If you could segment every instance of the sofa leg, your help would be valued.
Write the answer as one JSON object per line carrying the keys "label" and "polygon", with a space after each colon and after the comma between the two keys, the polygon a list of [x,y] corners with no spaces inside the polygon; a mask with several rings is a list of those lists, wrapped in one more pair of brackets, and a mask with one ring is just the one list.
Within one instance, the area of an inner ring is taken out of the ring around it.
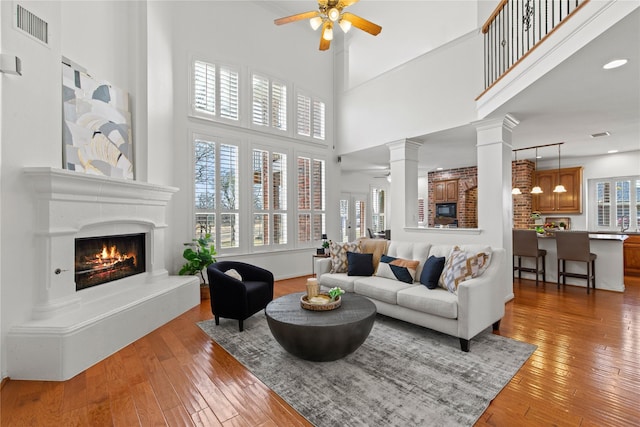
{"label": "sofa leg", "polygon": [[219,316],[217,315],[215,315],[215,324],[218,325],[219,325]]}
{"label": "sofa leg", "polygon": [[493,331],[499,331],[500,327],[501,319],[493,323],[492,327],[493,329]]}
{"label": "sofa leg", "polygon": [[460,342],[461,350],[464,352],[469,352],[470,346],[470,340],[465,340],[467,339],[459,338]]}
{"label": "sofa leg", "polygon": [[242,332],[243,332],[243,321],[241,318],[239,321],[239,331]]}

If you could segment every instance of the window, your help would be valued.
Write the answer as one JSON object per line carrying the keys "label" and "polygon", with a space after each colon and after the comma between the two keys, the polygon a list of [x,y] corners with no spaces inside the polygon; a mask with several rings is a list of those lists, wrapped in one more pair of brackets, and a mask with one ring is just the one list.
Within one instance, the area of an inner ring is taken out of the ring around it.
{"label": "window", "polygon": [[325,225],[325,161],[306,157],[297,157],[297,179],[298,239],[298,243],[310,243],[314,241],[320,241]]}
{"label": "window", "polygon": [[239,184],[238,161],[238,146],[213,141],[203,138],[195,138],[194,145],[195,221],[196,225],[195,236],[201,236],[209,232],[216,243],[216,248],[239,248]]}
{"label": "window", "polygon": [[252,123],[255,125],[268,127],[282,131],[287,131],[287,87],[284,83],[271,80],[267,77],[256,74],[254,74],[252,80]]}
{"label": "window", "polygon": [[239,120],[239,75],[237,71],[230,67],[222,66],[195,60],[193,66],[193,107],[194,113],[201,116],[234,120]]}
{"label": "window", "polygon": [[589,180],[589,190],[592,195],[590,205],[592,228],[604,230],[638,229],[640,226],[640,176],[634,177],[626,177]]}
{"label": "window", "polygon": [[311,137],[322,140],[325,140],[325,103],[299,92],[297,95],[296,106],[297,134],[302,136]]}
{"label": "window", "polygon": [[282,245],[287,243],[287,155],[258,149],[253,149],[253,247],[261,247],[272,245]]}
{"label": "window", "polygon": [[386,229],[385,216],[385,190],[377,188],[371,188],[372,214],[372,228],[376,231],[381,231]]}

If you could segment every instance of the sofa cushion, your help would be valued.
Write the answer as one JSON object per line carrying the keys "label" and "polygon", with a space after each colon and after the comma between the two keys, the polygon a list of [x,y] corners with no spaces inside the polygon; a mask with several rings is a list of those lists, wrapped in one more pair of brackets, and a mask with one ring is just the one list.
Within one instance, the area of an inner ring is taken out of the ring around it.
{"label": "sofa cushion", "polygon": [[419,280],[424,263],[427,260],[431,246],[429,243],[407,242],[391,241],[388,248],[386,255],[393,257],[419,261],[418,267],[416,269],[416,280]]}
{"label": "sofa cushion", "polygon": [[330,256],[332,264],[331,273],[343,273],[347,272],[348,268],[347,252],[355,252],[360,253],[360,242],[348,242],[344,243],[332,242],[330,244]]}
{"label": "sofa cushion", "polygon": [[429,289],[424,286],[419,285],[415,285],[406,289],[400,290],[397,295],[398,305],[404,307],[418,311],[447,318],[454,319],[458,318],[458,299],[456,295],[441,288]]}
{"label": "sofa cushion", "polygon": [[420,278],[420,283],[424,285],[430,289],[434,289],[438,287],[438,282],[444,268],[446,257],[440,257],[430,256],[425,263]]}
{"label": "sofa cushion", "polygon": [[361,276],[349,276],[345,273],[326,273],[321,276],[320,275],[319,284],[321,287],[329,289],[335,287],[339,287],[348,292],[354,292],[354,282]]}
{"label": "sofa cushion", "polygon": [[414,286],[403,282],[380,277],[372,276],[373,277],[358,278],[354,284],[354,290],[357,294],[368,297],[373,299],[391,304],[397,304],[397,295],[398,291]]}
{"label": "sofa cushion", "polygon": [[419,261],[409,260],[382,255],[378,268],[376,272],[376,276],[397,280],[407,283],[414,283],[416,276],[416,271]]}
{"label": "sofa cushion", "polygon": [[369,276],[373,275],[374,271],[373,266],[373,254],[369,253],[363,253],[347,252],[348,268],[347,272],[348,276]]}
{"label": "sofa cushion", "polygon": [[459,284],[466,280],[480,276],[485,271],[489,264],[490,260],[490,253],[484,252],[466,252],[456,245],[452,250],[447,260],[439,282],[440,286],[452,293],[457,293],[457,289]]}
{"label": "sofa cushion", "polygon": [[369,253],[373,254],[373,264],[374,272],[377,270],[379,262],[381,256],[387,252],[388,243],[389,241],[381,239],[362,238],[358,239],[361,246],[361,253]]}

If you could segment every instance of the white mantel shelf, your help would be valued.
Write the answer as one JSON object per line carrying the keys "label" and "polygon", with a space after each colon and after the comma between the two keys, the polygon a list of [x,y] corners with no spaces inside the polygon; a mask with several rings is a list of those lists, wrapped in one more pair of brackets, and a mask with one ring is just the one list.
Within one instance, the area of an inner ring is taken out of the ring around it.
{"label": "white mantel shelf", "polygon": [[[23,170],[33,187],[33,203],[35,213],[34,236],[36,256],[40,260],[33,289],[36,300],[31,308],[31,316],[23,322],[12,326],[7,334],[9,375],[14,379],[37,380],[67,380],[198,304],[200,300],[199,282],[196,276],[169,276],[164,264],[167,206],[177,188],[131,180],[112,178],[47,167],[30,167]],[[76,291],[75,276],[75,240],[81,238],[138,233],[145,234],[145,272],[96,286]]]}

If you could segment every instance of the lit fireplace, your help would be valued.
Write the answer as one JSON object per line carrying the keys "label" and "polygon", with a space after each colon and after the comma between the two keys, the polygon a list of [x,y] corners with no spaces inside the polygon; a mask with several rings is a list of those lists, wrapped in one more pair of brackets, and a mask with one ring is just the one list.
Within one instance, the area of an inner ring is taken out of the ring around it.
{"label": "lit fireplace", "polygon": [[138,234],[84,238],[75,239],[75,282],[77,291],[108,282],[145,272],[145,233]]}

